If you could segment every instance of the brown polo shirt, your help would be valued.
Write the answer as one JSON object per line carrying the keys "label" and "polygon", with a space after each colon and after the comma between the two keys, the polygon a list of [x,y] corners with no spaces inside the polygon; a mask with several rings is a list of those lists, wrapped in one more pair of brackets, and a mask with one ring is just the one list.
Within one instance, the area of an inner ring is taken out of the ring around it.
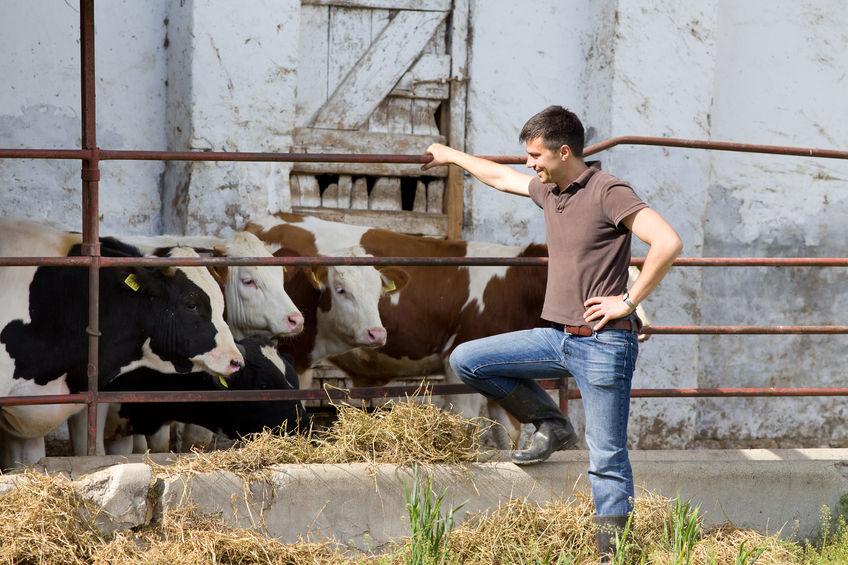
{"label": "brown polo shirt", "polygon": [[585,325],[582,315],[586,309],[583,304],[589,297],[618,295],[625,293],[631,254],[631,232],[621,224],[622,219],[647,206],[635,193],[629,185],[605,171],[590,168],[562,191],[554,184],[543,184],[538,177],[532,179],[529,186],[530,197],[544,212],[549,257],[547,285],[542,319],[569,325]]}

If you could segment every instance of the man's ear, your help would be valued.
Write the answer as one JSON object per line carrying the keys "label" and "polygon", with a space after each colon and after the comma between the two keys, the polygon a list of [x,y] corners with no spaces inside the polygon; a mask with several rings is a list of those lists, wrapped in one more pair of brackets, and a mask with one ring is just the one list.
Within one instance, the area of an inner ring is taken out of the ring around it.
{"label": "man's ear", "polygon": [[399,291],[405,287],[408,282],[410,277],[407,271],[399,267],[393,266],[378,269],[379,272],[383,281],[383,294],[391,294]]}
{"label": "man's ear", "polygon": [[129,267],[122,269],[113,269],[112,271],[116,273],[120,285],[126,292],[146,294],[152,296],[160,296],[164,294],[164,285],[165,283],[163,269],[157,268],[135,267]]}
{"label": "man's ear", "polygon": [[562,145],[559,150],[560,154],[561,161],[565,161],[572,153],[570,146],[566,145]]}

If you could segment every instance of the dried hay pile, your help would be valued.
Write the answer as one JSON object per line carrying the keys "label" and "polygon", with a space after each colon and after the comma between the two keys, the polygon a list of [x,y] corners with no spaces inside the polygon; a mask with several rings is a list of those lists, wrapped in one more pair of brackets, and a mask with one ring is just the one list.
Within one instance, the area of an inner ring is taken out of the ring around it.
{"label": "dried hay pile", "polygon": [[61,476],[47,476],[27,470],[16,483],[17,488],[0,495],[0,564],[77,565],[90,564],[103,565],[118,563],[176,565],[231,564],[305,564],[326,565],[348,561],[332,544],[309,543],[285,544],[252,531],[231,528],[216,517],[198,516],[188,509],[168,513],[161,524],[144,528],[136,532],[121,532],[111,536],[102,535],[94,525],[98,511],[92,503],[79,496],[68,479]]}
{"label": "dried hay pile", "polygon": [[[328,543],[285,544],[254,531],[229,527],[217,517],[200,516],[187,509],[166,514],[162,523],[108,536],[99,533],[94,525],[97,509],[76,494],[70,482],[61,476],[50,477],[28,472],[23,474],[16,489],[0,495],[0,563],[87,564],[105,565],[114,563],[195,565],[216,564],[277,564],[403,563],[409,548],[400,545],[390,556],[353,556]],[[586,496],[569,502],[541,506],[521,501],[511,501],[491,513],[472,517],[449,534],[449,548],[444,563],[555,563],[562,552],[572,563],[594,563],[598,561],[593,546],[592,503]],[[694,548],[691,564],[734,563],[740,546],[766,548],[757,560],[758,564],[780,564],[805,562],[799,546],[728,525],[722,525],[704,533]],[[670,500],[647,494],[636,501],[635,528],[629,541],[628,562],[673,563],[675,558],[668,549],[664,527],[670,519]]]}
{"label": "dried hay pile", "polygon": [[139,532],[126,532],[118,534],[108,543],[99,548],[95,555],[94,563],[106,565],[115,563],[145,565],[261,564],[278,565],[298,564],[327,565],[348,561],[346,557],[330,544],[301,542],[296,544],[285,544],[254,531],[229,527],[217,517],[200,516],[189,510],[170,512],[159,526],[146,528]]}
{"label": "dried hay pile", "polygon": [[37,563],[47,565],[60,565],[92,562],[93,551],[104,541],[95,525],[97,510],[94,505],[79,497],[68,480],[61,477],[49,477],[33,472],[27,472],[16,482],[17,488],[0,495],[0,563]]}
{"label": "dried hay pile", "polygon": [[[450,534],[450,546],[455,562],[466,564],[517,563],[556,563],[561,553],[568,557],[568,563],[597,563],[598,557],[594,545],[593,504],[588,496],[578,494],[575,500],[564,503],[553,503],[542,506],[518,500],[511,501],[491,513],[482,514],[465,522]],[[740,546],[744,541],[746,549],[765,548],[764,552],[755,562],[759,565],[782,565],[800,562],[794,547],[776,536],[765,536],[752,530],[736,528],[728,523],[706,530],[695,546],[691,561],[692,565],[716,563],[735,563]],[[671,500],[649,493],[635,500],[634,528],[626,542],[628,562],[640,563],[643,557],[647,563],[675,563],[674,555],[668,546],[665,526],[669,526]]]}
{"label": "dried hay pile", "polygon": [[225,470],[242,475],[256,474],[273,465],[296,463],[324,463],[331,464],[361,462],[407,465],[417,462],[432,464],[456,464],[477,461],[480,454],[480,438],[490,424],[482,420],[468,420],[456,414],[444,411],[429,402],[419,402],[415,396],[399,402],[390,402],[370,413],[346,404],[338,405],[338,418],[328,430],[314,431],[306,436],[267,431],[250,436],[228,450],[205,453],[198,450],[187,456],[179,457],[172,465],[156,467],[159,473],[206,472],[216,470]]}

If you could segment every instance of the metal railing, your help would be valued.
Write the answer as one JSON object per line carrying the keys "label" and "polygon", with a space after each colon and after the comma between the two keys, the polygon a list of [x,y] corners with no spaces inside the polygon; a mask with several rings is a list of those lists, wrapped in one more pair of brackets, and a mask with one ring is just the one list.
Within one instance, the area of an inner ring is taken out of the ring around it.
{"label": "metal railing", "polygon": [[[88,406],[88,454],[95,454],[96,408],[98,403],[121,402],[225,401],[363,398],[395,397],[414,393],[420,387],[406,386],[352,388],[348,391],[334,390],[184,392],[100,392],[98,388],[99,322],[99,272],[101,268],[137,265],[155,266],[268,265],[308,266],[313,265],[390,265],[535,266],[547,264],[547,258],[496,258],[334,257],[228,258],[121,258],[100,256],[99,231],[99,200],[100,160],[117,160],[366,163],[427,163],[431,158],[423,155],[216,152],[135,151],[100,149],[96,140],[94,50],[94,0],[80,0],[80,21],[82,135],[80,149],[0,149],[0,159],[76,159],[81,161],[83,229],[82,257],[28,257],[0,258],[0,267],[45,265],[87,267],[89,271],[88,350],[88,391],[78,394],[6,397],[0,398],[0,405],[21,405],[83,403]],[[644,145],[841,159],[848,159],[848,151],[657,137],[627,136],[613,138],[588,146],[583,153],[588,156],[618,145]],[[633,398],[692,397],[848,396],[848,388],[773,388],[698,388],[632,389]],[[848,326],[657,326],[644,329],[647,334],[706,334],[763,335],[786,334],[848,334]],[[674,262],[675,266],[724,267],[848,267],[848,258],[681,258]],[[567,400],[579,398],[579,391],[568,389],[567,379],[539,381],[546,389],[559,389],[561,407],[567,411]],[[466,385],[434,385],[429,388],[433,394],[461,394],[476,392]],[[524,156],[483,156],[499,163],[520,164],[526,162]],[[633,258],[632,265],[642,265],[644,258]]]}

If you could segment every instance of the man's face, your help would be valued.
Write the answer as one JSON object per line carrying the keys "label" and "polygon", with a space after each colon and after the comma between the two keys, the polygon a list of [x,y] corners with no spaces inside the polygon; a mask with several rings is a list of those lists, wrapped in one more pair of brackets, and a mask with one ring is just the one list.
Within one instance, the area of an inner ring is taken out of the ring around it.
{"label": "man's face", "polygon": [[564,163],[563,156],[559,150],[553,151],[546,146],[542,138],[534,138],[526,142],[526,148],[527,156],[526,166],[534,170],[543,183],[555,183],[562,174]]}

